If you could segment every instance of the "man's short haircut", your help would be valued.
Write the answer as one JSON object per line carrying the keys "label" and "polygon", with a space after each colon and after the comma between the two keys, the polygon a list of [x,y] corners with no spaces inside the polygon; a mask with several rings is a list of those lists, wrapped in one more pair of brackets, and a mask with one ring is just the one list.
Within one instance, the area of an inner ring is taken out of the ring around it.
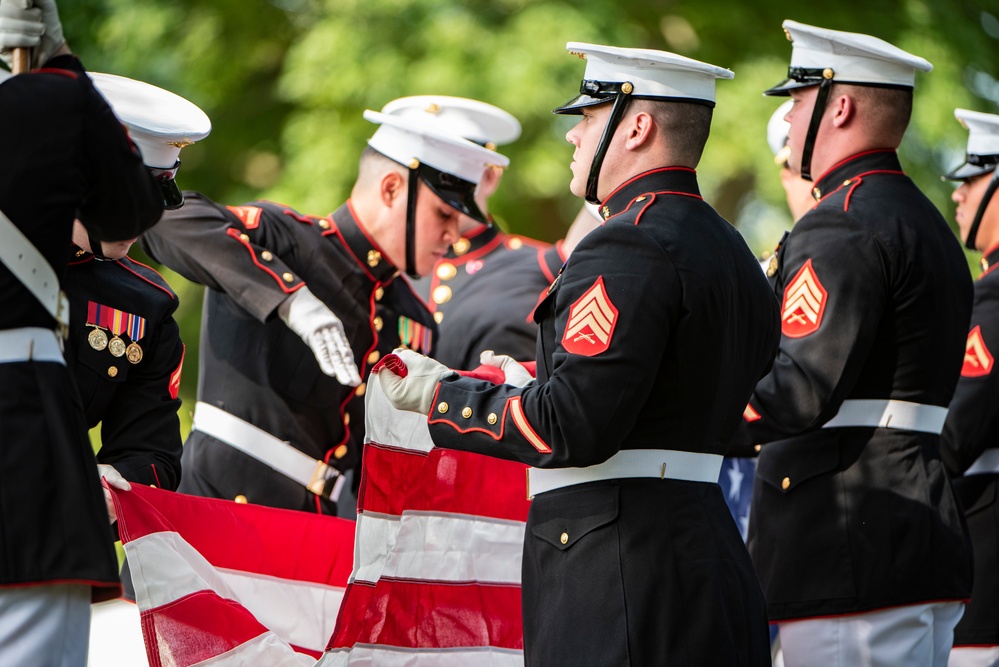
{"label": "man's short haircut", "polygon": [[911,118],[913,99],[913,93],[911,89],[845,84],[836,84],[830,95],[835,96],[838,92],[853,97],[858,107],[858,111],[870,128],[873,135],[883,139],[886,147],[896,148],[901,142]]}
{"label": "man's short haircut", "polygon": [[366,185],[375,181],[388,170],[394,170],[405,176],[408,172],[407,168],[392,160],[369,146],[366,146],[362,152],[359,159],[359,163],[357,183],[361,185]]}
{"label": "man's short haircut", "polygon": [[667,101],[648,99],[637,99],[633,102],[635,109],[650,113],[663,134],[663,140],[671,157],[672,164],[694,168],[698,163],[709,135],[713,109],[707,105],[693,102]]}

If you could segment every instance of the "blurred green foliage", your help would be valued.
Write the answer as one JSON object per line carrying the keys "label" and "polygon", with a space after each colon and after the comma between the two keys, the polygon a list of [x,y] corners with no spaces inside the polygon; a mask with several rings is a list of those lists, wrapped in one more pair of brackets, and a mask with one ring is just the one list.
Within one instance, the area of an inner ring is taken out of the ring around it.
{"label": "blurred green foliage", "polygon": [[[521,139],[504,149],[512,164],[490,207],[508,230],[551,241],[559,238],[580,205],[568,192],[571,147],[563,139],[572,122],[549,111],[575,94],[584,64],[564,51],[567,40],[669,50],[733,69],[736,79],[720,82],[712,136],[698,172],[707,199],[740,228],[756,253],[769,249],[790,222],[766,140],[766,122],[780,101],[759,94],[785,76],[790,47],[779,26],[785,17],[830,28],[874,34],[931,60],[936,71],[917,77],[914,119],[900,152],[903,164],[949,219],[951,187],[938,176],[961,160],[966,133],[953,118],[954,107],[999,113],[999,7],[971,0],[887,0],[871,3],[716,0],[589,0],[585,3],[538,0],[73,0],[60,6],[66,37],[89,68],[143,79],[189,97],[207,112],[215,126],[210,137],[184,150],[178,182],[228,204],[263,197],[283,201],[306,213],[327,214],[345,200],[356,173],[356,160],[374,128],[360,113],[404,95],[435,93],[478,98],[515,113],[525,128]],[[201,289],[165,271],[183,301],[179,316],[188,348],[182,392],[185,433],[194,402]]]}

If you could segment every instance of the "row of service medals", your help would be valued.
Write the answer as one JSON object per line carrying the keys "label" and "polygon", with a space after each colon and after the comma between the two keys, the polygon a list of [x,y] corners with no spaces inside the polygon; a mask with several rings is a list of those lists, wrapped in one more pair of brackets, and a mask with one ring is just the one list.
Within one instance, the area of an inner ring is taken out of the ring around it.
{"label": "row of service medals", "polygon": [[106,347],[112,356],[119,358],[124,355],[130,363],[137,364],[142,360],[143,352],[141,348],[135,341],[126,346],[125,342],[116,334],[109,340],[106,332],[101,328],[95,326],[88,336],[88,341],[91,347],[98,351],[103,351]]}

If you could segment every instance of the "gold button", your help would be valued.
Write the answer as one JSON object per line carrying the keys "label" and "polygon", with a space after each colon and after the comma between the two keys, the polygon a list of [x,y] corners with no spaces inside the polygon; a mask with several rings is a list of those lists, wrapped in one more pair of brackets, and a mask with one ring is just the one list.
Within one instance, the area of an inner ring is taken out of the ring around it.
{"label": "gold button", "polygon": [[384,294],[384,288],[380,287],[377,287],[374,293],[374,297],[376,301],[380,301],[383,298]]}
{"label": "gold button", "polygon": [[116,366],[112,366],[108,368],[107,372],[108,376],[114,378],[118,374],[118,370]]}
{"label": "gold button", "polygon": [[635,199],[636,202],[641,202],[645,201],[647,197],[644,195],[643,195]]}
{"label": "gold button", "polygon": [[318,223],[318,224],[321,228],[325,230],[330,228],[330,224],[328,220],[324,219],[321,219]]}
{"label": "gold button", "polygon": [[369,364],[373,364],[377,362],[380,358],[380,354],[377,349],[368,354],[367,361]]}
{"label": "gold button", "polygon": [[567,543],[569,538],[567,533],[563,532],[560,537],[560,541],[563,545]]}
{"label": "gold button", "polygon": [[249,236],[244,233],[239,235],[240,240],[244,242],[248,242],[249,240]]}
{"label": "gold button", "polygon": [[816,187],[812,189],[812,195],[815,200],[820,200],[822,196],[819,188],[817,187]]}
{"label": "gold button", "polygon": [[523,244],[522,239],[515,237],[509,239],[508,243],[508,247],[515,250],[521,248]]}
{"label": "gold button", "polygon": [[466,419],[470,418],[472,414],[472,409],[469,407],[465,407],[462,411],[462,417]]}
{"label": "gold button", "polygon": [[355,396],[364,396],[366,389],[366,383],[362,382],[355,390]]}
{"label": "gold button", "polygon": [[433,290],[432,299],[436,304],[443,304],[449,301],[452,296],[452,292],[451,288],[445,285],[440,285]]}
{"label": "gold button", "polygon": [[845,182],[844,180],[843,186],[847,186],[851,184],[851,182],[850,180],[846,180]]}
{"label": "gold button", "polygon": [[282,277],[284,281],[289,283],[294,282],[295,278],[293,274],[289,272],[282,273]]}
{"label": "gold button", "polygon": [[234,499],[234,502],[241,504],[247,504],[248,501],[245,495],[239,494],[241,495],[237,495]]}
{"label": "gold button", "polygon": [[346,412],[343,416],[343,423],[345,426],[350,424],[350,414]]}
{"label": "gold button", "polygon": [[452,264],[448,262],[443,262],[437,267],[436,274],[439,279],[446,281],[454,278],[457,273],[456,267]]}
{"label": "gold button", "polygon": [[261,258],[265,261],[270,261],[273,259],[273,255],[270,251],[264,250],[261,254]]}
{"label": "gold button", "polygon": [[789,478],[788,477],[784,477],[781,483],[781,488],[786,491],[789,487],[791,483]]}
{"label": "gold button", "polygon": [[368,266],[374,268],[380,263],[381,259],[381,254],[376,250],[368,250],[367,257],[367,262]]}
{"label": "gold button", "polygon": [[755,446],[754,444],[754,449],[757,453],[761,451],[762,447],[762,445],[760,444],[756,444]]}
{"label": "gold button", "polygon": [[439,412],[443,414],[447,412],[449,408],[448,404],[446,402],[442,402],[438,404],[437,408],[438,412]]}
{"label": "gold button", "polygon": [[375,316],[373,319],[373,326],[376,331],[381,331],[384,324],[383,319],[379,316]]}
{"label": "gold button", "polygon": [[606,220],[610,217],[611,213],[611,212],[608,206],[603,206],[600,211],[603,218]]}
{"label": "gold button", "polygon": [[469,240],[465,238],[461,238],[459,241],[453,244],[452,247],[453,250],[456,255],[462,255],[468,251],[471,245]]}
{"label": "gold button", "polygon": [[434,318],[435,322],[439,324],[443,321],[444,317],[444,313],[440,311],[438,311],[434,313]]}
{"label": "gold button", "polygon": [[490,413],[487,417],[487,422],[491,425],[497,424],[498,418],[496,414],[497,413]]}
{"label": "gold button", "polygon": [[341,459],[348,453],[348,448],[346,444],[341,444],[335,449],[333,454],[336,459]]}
{"label": "gold button", "polygon": [[631,94],[634,89],[632,82],[624,82],[621,87],[621,91],[625,94]]}
{"label": "gold button", "polygon": [[834,76],[834,70],[831,68],[825,68],[822,73],[824,78],[827,79],[832,79]]}

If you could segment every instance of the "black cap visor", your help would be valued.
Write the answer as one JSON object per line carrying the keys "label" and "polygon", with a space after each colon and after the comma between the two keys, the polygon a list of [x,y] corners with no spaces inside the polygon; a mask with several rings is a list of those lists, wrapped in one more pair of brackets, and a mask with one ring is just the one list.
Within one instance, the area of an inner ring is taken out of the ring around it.
{"label": "black cap visor", "polygon": [[999,164],[999,155],[980,156],[976,155],[968,155],[965,162],[956,168],[941,177],[942,180],[961,181],[993,172]]}
{"label": "black cap visor", "polygon": [[487,225],[492,224],[478,206],[474,198],[476,184],[446,172],[440,171],[422,162],[417,169],[421,179],[437,197],[459,212]]}

